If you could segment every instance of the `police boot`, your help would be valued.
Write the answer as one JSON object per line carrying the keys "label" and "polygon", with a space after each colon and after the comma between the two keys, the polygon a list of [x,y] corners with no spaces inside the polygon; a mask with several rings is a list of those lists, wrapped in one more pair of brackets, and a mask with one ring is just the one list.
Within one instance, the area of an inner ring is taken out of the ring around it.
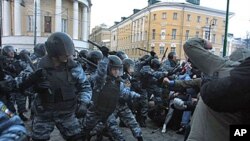
{"label": "police boot", "polygon": [[70,136],[66,141],[84,141],[81,134],[77,134],[77,135]]}
{"label": "police boot", "polygon": [[137,137],[137,140],[139,141],[143,141],[143,138],[141,137]]}
{"label": "police boot", "polygon": [[102,141],[103,139],[103,138],[102,134],[97,134],[96,139],[96,141]]}
{"label": "police boot", "polygon": [[22,113],[20,113],[19,116],[23,121],[28,121],[28,118]]}
{"label": "police boot", "polygon": [[119,126],[120,127],[126,127],[125,123],[122,121],[120,121]]}
{"label": "police boot", "polygon": [[142,117],[141,117],[139,121],[140,126],[142,127],[146,127],[146,118]]}
{"label": "police boot", "polygon": [[142,128],[143,126],[144,128],[147,127],[146,122],[145,120],[142,120],[140,124]]}
{"label": "police boot", "polygon": [[185,126],[181,126],[176,132],[178,134],[182,134],[182,136],[185,132]]}

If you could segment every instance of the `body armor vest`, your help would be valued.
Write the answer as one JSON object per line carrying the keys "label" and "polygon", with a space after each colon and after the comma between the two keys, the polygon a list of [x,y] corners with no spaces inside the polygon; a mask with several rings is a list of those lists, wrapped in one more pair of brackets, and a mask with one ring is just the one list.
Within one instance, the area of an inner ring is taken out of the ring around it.
{"label": "body armor vest", "polygon": [[93,101],[94,99],[94,104],[95,104],[98,111],[106,114],[110,114],[113,113],[118,103],[118,102],[120,95],[120,83],[119,81],[111,80],[107,80],[105,84],[100,92],[95,91],[94,94]]}
{"label": "body armor vest", "polygon": [[53,71],[47,70],[47,81],[49,81],[50,85],[50,90],[45,94],[41,94],[40,97],[41,97],[43,102],[48,103],[54,103],[66,101],[75,101],[76,98],[75,82],[72,81],[72,76],[69,71],[68,71],[65,69],[62,69],[58,70],[51,70]]}

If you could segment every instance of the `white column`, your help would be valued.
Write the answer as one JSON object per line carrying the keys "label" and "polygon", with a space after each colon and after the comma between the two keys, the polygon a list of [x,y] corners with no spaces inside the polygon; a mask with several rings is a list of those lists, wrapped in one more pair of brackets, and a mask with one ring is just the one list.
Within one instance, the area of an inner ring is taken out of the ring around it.
{"label": "white column", "polygon": [[88,39],[88,22],[89,24],[88,17],[88,7],[84,5],[83,8],[82,21],[83,19],[82,24],[82,31],[83,41],[87,41]]}
{"label": "white column", "polygon": [[78,9],[78,0],[74,0],[73,9],[73,39],[78,39],[78,20],[79,22],[78,17],[79,14]]}
{"label": "white column", "polygon": [[10,34],[10,16],[11,18],[10,13],[10,2],[5,0],[1,2],[3,2],[2,12],[3,10],[3,16],[1,20],[3,21],[3,26],[2,24],[3,28],[3,36],[9,36]]}
{"label": "white column", "polygon": [[88,12],[88,31],[87,33],[89,36],[90,32],[91,28],[90,30],[91,22],[91,7],[89,7]]}
{"label": "white column", "polygon": [[135,25],[135,23],[136,22],[132,21],[132,44],[135,40],[134,41],[135,33],[135,27],[134,29]]}
{"label": "white column", "polygon": [[135,23],[135,42],[139,41],[138,40],[138,37],[137,39],[138,36],[137,37],[138,30],[138,18]]}
{"label": "white column", "polygon": [[22,27],[21,17],[21,13],[20,0],[15,0],[14,3],[14,34],[15,36],[20,35],[21,35]]}
{"label": "white column", "polygon": [[145,22],[144,24],[145,20],[145,17],[143,17],[142,20],[142,25],[143,23],[142,28],[142,34],[141,37],[142,35],[142,40],[144,40],[144,34]]}
{"label": "white column", "polygon": [[56,14],[55,17],[55,32],[61,32],[61,30],[62,22],[61,24],[62,20],[61,16],[62,14],[62,0],[56,0],[55,13]]}
{"label": "white column", "polygon": [[37,30],[36,28],[37,34],[37,36],[41,36],[41,11],[40,4],[40,0],[36,0],[37,6],[37,13],[36,18],[37,22],[36,20],[36,24]]}
{"label": "white column", "polygon": [[139,19],[138,24],[138,41],[141,41],[141,19]]}

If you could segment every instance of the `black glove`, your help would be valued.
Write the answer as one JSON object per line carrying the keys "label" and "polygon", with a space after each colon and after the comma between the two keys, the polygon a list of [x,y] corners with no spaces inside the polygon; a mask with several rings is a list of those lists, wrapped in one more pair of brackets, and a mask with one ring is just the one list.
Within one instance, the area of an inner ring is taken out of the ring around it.
{"label": "black glove", "polygon": [[16,81],[14,80],[3,80],[5,81],[0,81],[0,89],[5,92],[9,92],[16,88]]}
{"label": "black glove", "polygon": [[156,54],[153,50],[152,52],[151,50],[150,55],[154,57]]}
{"label": "black glove", "polygon": [[52,92],[50,88],[50,84],[49,81],[45,81],[38,83],[36,87],[35,88],[36,91],[42,93],[47,93],[52,94]]}
{"label": "black glove", "polygon": [[105,57],[108,57],[109,52],[109,48],[108,48],[104,46],[103,45],[100,49],[102,53]]}
{"label": "black glove", "polygon": [[86,115],[87,111],[87,106],[88,108],[87,104],[86,104],[82,102],[81,101],[78,105],[77,109],[76,110],[76,117],[78,118],[82,118]]}
{"label": "black glove", "polygon": [[46,73],[44,69],[40,69],[34,72],[35,73],[30,74],[26,80],[22,80],[24,81],[20,84],[19,85],[20,90],[23,91],[28,88],[34,85],[34,84],[38,84],[39,82],[43,82],[45,79],[46,78],[45,73]]}
{"label": "black glove", "polygon": [[36,70],[34,74],[41,79],[43,79],[45,77],[45,73],[46,73],[44,69],[38,69],[37,72]]}
{"label": "black glove", "polygon": [[109,52],[109,55],[116,55],[117,52],[116,51],[113,51]]}

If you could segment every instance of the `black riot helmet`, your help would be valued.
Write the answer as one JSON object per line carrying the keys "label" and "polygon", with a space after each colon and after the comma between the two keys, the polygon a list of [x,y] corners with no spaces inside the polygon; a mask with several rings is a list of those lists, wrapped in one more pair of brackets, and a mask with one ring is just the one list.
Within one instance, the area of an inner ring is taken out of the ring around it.
{"label": "black riot helmet", "polygon": [[120,73],[119,76],[122,76],[123,72],[123,65],[121,59],[115,55],[109,55],[108,57],[109,61],[108,68],[109,73],[111,69],[114,68],[119,69]]}
{"label": "black riot helmet", "polygon": [[25,58],[30,56],[30,52],[28,50],[24,49],[20,51],[19,56],[21,60],[26,61],[28,61],[26,59],[28,58]]}
{"label": "black riot helmet", "polygon": [[133,60],[129,58],[127,58],[123,60],[123,68],[124,72],[131,73],[135,72],[134,71],[135,64]]}
{"label": "black riot helmet", "polygon": [[38,57],[43,57],[46,53],[45,44],[43,43],[39,43],[35,45],[34,50],[34,54]]}
{"label": "black riot helmet", "polygon": [[155,58],[156,59],[152,59],[150,65],[151,68],[155,70],[159,69],[161,64],[159,60]]}
{"label": "black riot helmet", "polygon": [[138,60],[143,61],[144,61],[149,57],[151,56],[147,54],[145,55]]}
{"label": "black riot helmet", "polygon": [[79,52],[79,57],[86,58],[87,58],[88,52],[88,50],[84,49]]}
{"label": "black riot helmet", "polygon": [[49,57],[53,57],[66,56],[74,55],[75,48],[72,40],[70,36],[65,33],[61,32],[56,32],[50,35],[45,43],[45,46]]}
{"label": "black riot helmet", "polygon": [[20,51],[19,55],[21,55],[26,54],[24,55],[30,56],[30,52],[28,50],[24,49]]}
{"label": "black riot helmet", "polygon": [[87,55],[87,59],[92,62],[96,64],[98,64],[98,63],[103,57],[103,55],[101,51],[92,51]]}
{"label": "black riot helmet", "polygon": [[176,57],[176,53],[174,52],[170,52],[168,55],[168,59],[171,60],[175,59],[174,58],[175,55]]}
{"label": "black riot helmet", "polygon": [[15,54],[15,50],[13,46],[9,45],[5,46],[4,46],[2,50],[2,55],[6,56],[7,57],[13,57],[15,56],[9,56],[9,53],[13,53],[13,55]]}
{"label": "black riot helmet", "polygon": [[122,60],[123,60],[129,57],[127,55],[125,52],[121,51],[117,51],[116,55]]}

